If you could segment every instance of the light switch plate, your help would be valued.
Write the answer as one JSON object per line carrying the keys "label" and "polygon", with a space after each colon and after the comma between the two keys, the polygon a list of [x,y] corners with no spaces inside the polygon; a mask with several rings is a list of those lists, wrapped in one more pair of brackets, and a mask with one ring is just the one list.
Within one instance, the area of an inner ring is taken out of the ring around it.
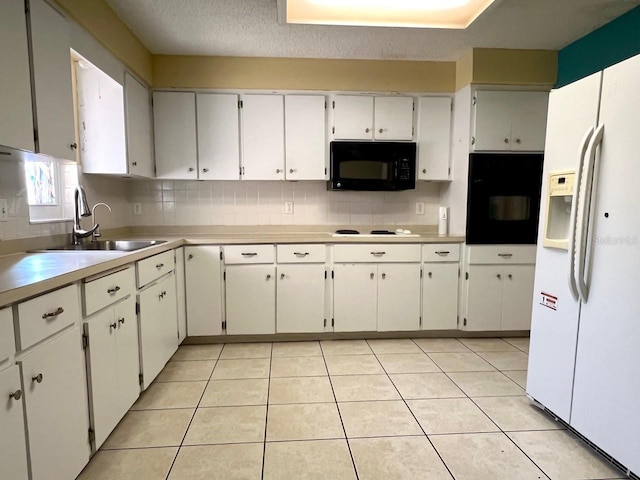
{"label": "light switch plate", "polygon": [[416,214],[419,215],[424,215],[425,213],[425,203],[423,202],[416,202]]}
{"label": "light switch plate", "polygon": [[287,201],[285,202],[284,203],[284,213],[287,214],[293,214],[294,204],[292,201]]}
{"label": "light switch plate", "polygon": [[0,221],[4,222],[8,221],[8,204],[6,199],[0,199]]}
{"label": "light switch plate", "polygon": [[141,215],[142,213],[142,207],[140,202],[134,202],[133,205],[133,213],[136,215]]}

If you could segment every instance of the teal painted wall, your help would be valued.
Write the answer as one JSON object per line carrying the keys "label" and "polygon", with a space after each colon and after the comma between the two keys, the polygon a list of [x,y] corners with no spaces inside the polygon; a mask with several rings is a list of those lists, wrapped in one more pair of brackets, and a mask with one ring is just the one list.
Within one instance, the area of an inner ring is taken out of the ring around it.
{"label": "teal painted wall", "polygon": [[565,85],[640,53],[640,6],[639,6],[560,50],[558,58],[558,74],[557,87]]}

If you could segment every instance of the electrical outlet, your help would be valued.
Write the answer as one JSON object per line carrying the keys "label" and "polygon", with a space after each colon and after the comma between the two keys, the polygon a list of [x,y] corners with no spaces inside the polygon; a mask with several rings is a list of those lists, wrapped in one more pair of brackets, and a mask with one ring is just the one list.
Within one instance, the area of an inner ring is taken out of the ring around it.
{"label": "electrical outlet", "polygon": [[7,200],[5,199],[0,199],[0,221],[5,222],[8,220],[8,207]]}
{"label": "electrical outlet", "polygon": [[133,205],[133,211],[134,215],[141,215],[142,213],[142,207],[140,202],[134,202]]}
{"label": "electrical outlet", "polygon": [[294,202],[290,201],[286,201],[285,203],[284,201],[284,213],[287,214],[293,214],[294,210]]}
{"label": "electrical outlet", "polygon": [[423,202],[416,202],[416,214],[419,215],[424,215],[425,213],[425,203]]}

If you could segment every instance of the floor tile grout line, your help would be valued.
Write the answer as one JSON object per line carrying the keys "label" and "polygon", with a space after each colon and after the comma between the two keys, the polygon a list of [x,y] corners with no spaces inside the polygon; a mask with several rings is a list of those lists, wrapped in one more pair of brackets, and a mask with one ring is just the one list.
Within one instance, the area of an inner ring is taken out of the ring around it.
{"label": "floor tile grout line", "polygon": [[267,385],[267,395],[265,411],[265,422],[263,444],[263,451],[261,471],[261,479],[264,479],[264,473],[266,457],[267,435],[268,421],[269,405],[269,401],[271,378],[272,369],[273,361],[273,341],[271,345],[269,361],[269,373]]}
{"label": "floor tile grout line", "polygon": [[320,347],[323,354],[323,359],[325,363],[325,368],[327,369],[328,377],[334,400],[335,404],[343,431],[344,435],[344,439],[352,462],[352,466],[355,474],[356,480],[359,480],[359,474],[356,465],[355,461],[348,438],[346,430],[335,392],[329,371],[324,350],[321,342]]}
{"label": "floor tile grout line", "polygon": [[396,390],[405,406],[422,432],[424,436],[432,447],[435,452],[450,475],[453,480],[455,477],[446,463],[440,454],[420,423],[397,387],[389,375],[384,367],[381,363],[379,359],[377,359],[383,369],[387,375],[388,379]]}
{"label": "floor tile grout line", "polygon": [[170,475],[172,470],[179,455],[184,445],[184,442],[195,417],[198,411],[201,402],[205,394],[214,371],[220,359],[220,357],[224,348],[225,344],[224,344],[218,355],[215,361],[212,369],[204,389],[196,406],[193,414],[186,429],[179,446],[175,456],[167,473],[165,480],[169,480]]}

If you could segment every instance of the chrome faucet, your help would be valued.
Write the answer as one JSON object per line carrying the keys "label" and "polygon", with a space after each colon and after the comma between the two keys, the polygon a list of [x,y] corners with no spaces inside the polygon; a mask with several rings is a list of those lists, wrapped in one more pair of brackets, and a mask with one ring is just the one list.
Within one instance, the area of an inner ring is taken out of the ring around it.
{"label": "chrome faucet", "polygon": [[94,220],[95,226],[92,236],[92,241],[96,241],[101,235],[99,227],[99,223],[97,222],[97,218],[95,214],[95,211],[98,206],[102,206],[106,207],[110,213],[112,210],[110,206],[106,203],[100,202],[96,204],[92,207],[91,214],[92,215]]}
{"label": "chrome faucet", "polygon": [[74,222],[72,234],[72,244],[77,245],[81,244],[81,239],[92,235],[100,226],[96,224],[89,230],[82,229],[80,222],[80,217],[88,217],[93,214],[89,208],[84,189],[81,185],[77,185],[74,194]]}

